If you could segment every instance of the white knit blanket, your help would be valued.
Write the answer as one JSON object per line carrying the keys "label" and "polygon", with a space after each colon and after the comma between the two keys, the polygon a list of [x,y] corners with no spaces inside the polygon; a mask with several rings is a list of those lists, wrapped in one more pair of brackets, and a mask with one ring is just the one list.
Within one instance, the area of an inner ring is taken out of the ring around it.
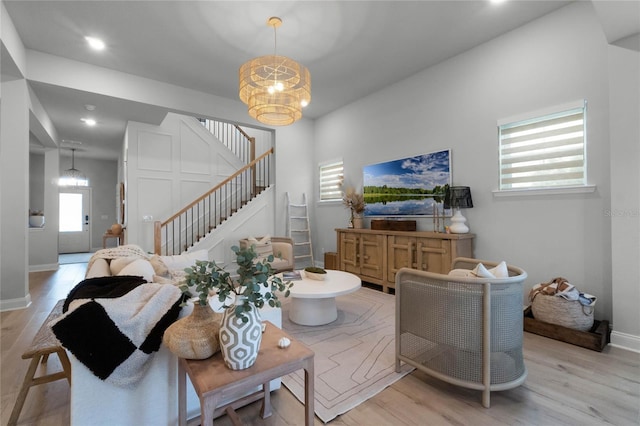
{"label": "white knit blanket", "polygon": [[124,257],[135,257],[148,260],[151,257],[146,253],[140,247],[136,245],[131,244],[129,245],[124,245],[113,248],[108,248],[99,250],[94,253],[89,260],[87,267],[87,272],[90,271],[93,264],[97,259],[112,259]]}
{"label": "white knit blanket", "polygon": [[[152,356],[159,349],[164,331],[177,319],[180,311],[181,291],[175,286],[152,283],[139,284],[119,297],[115,297],[108,292],[125,284],[117,285],[117,279],[129,280],[133,277],[104,277],[84,280],[81,284],[91,287],[90,292],[100,292],[100,288],[108,288],[104,296],[77,293],[78,298],[67,299],[69,310],[49,325],[64,347],[69,351],[98,377],[105,381],[121,387],[132,387],[142,378],[148,367]],[[103,285],[106,280],[113,280],[115,286]]]}

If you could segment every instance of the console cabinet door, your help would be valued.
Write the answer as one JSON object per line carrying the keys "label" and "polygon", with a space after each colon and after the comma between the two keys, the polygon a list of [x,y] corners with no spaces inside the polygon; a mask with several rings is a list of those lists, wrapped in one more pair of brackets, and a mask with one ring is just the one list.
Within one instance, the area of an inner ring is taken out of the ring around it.
{"label": "console cabinet door", "polygon": [[441,273],[445,274],[449,272],[452,263],[451,254],[451,240],[428,238],[416,238],[415,260],[416,264],[415,268],[420,270],[437,273]]}
{"label": "console cabinet door", "polygon": [[364,276],[379,279],[383,279],[384,251],[384,243],[385,235],[380,235],[362,234],[359,236],[360,240],[360,248],[359,252],[360,256],[360,274]]}
{"label": "console cabinet door", "polygon": [[360,242],[358,234],[346,233],[339,233],[340,255],[339,261],[341,270],[355,274],[360,274],[360,267],[358,259],[359,247]]}
{"label": "console cabinet door", "polygon": [[451,265],[451,241],[437,238],[425,238],[405,236],[388,236],[388,281],[395,282],[395,276],[398,270],[403,267],[408,267],[420,270],[438,273],[447,273]]}
{"label": "console cabinet door", "polygon": [[398,270],[404,267],[416,268],[414,261],[414,255],[416,239],[417,238],[408,236],[389,235],[387,238],[387,254],[388,260],[387,277],[387,281],[395,283],[395,276]]}

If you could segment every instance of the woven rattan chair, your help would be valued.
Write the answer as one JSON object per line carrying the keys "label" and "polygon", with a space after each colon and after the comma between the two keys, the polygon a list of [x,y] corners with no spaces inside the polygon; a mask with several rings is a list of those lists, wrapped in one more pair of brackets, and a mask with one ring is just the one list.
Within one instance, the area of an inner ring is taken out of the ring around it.
{"label": "woven rattan chair", "polygon": [[[450,383],[472,389],[482,390],[482,406],[490,408],[490,391],[506,390],[518,386],[524,382],[527,372],[523,359],[523,283],[527,276],[526,272],[517,267],[508,265],[509,278],[492,278],[458,277],[403,268],[396,274],[396,371],[400,370],[401,361],[432,376]],[[451,269],[472,269],[480,262],[488,268],[495,267],[498,263],[474,259],[456,258]]]}

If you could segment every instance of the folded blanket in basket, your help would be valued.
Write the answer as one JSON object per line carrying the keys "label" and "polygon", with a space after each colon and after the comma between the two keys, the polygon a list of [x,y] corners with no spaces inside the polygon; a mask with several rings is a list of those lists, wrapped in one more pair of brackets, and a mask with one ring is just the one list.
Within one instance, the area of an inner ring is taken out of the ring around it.
{"label": "folded blanket in basket", "polygon": [[181,291],[175,286],[147,283],[140,277],[120,276],[87,279],[78,284],[69,294],[63,308],[64,314],[50,323],[54,333],[63,346],[102,380],[123,387],[133,387],[143,376],[154,353],[159,349],[164,331],[177,319],[180,311]]}
{"label": "folded blanket in basket", "polygon": [[578,301],[585,306],[591,306],[595,305],[597,298],[590,294],[579,292],[577,288],[568,282],[565,278],[557,277],[547,283],[541,283],[534,285],[529,294],[529,298],[532,302],[538,294],[559,296],[571,301]]}

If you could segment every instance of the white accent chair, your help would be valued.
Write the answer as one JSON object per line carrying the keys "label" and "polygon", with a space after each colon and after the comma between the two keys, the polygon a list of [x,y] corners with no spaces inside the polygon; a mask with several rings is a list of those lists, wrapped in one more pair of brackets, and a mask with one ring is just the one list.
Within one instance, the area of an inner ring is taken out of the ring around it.
{"label": "white accent chair", "polygon": [[499,263],[465,258],[456,258],[452,268],[459,274],[451,275],[434,273],[405,268],[400,269],[396,276],[396,371],[400,370],[401,361],[432,376],[450,383],[472,389],[482,390],[482,406],[490,407],[490,392],[509,389],[520,385],[526,380],[527,372],[523,358],[523,283],[527,276],[526,272],[516,266],[506,265],[509,277],[499,278],[481,278],[460,274],[461,269],[470,272],[481,263],[488,268],[497,267]]}
{"label": "white accent chair", "polygon": [[[274,260],[271,264],[276,273],[294,270],[295,266],[294,251],[294,244],[292,239],[288,237],[267,237],[269,240],[269,246],[266,250],[273,253]],[[247,248],[256,243],[256,251],[258,255],[258,260],[262,257],[267,257],[261,255],[262,246],[259,243],[265,238],[263,237],[252,239],[247,238],[239,240],[240,248]]]}

